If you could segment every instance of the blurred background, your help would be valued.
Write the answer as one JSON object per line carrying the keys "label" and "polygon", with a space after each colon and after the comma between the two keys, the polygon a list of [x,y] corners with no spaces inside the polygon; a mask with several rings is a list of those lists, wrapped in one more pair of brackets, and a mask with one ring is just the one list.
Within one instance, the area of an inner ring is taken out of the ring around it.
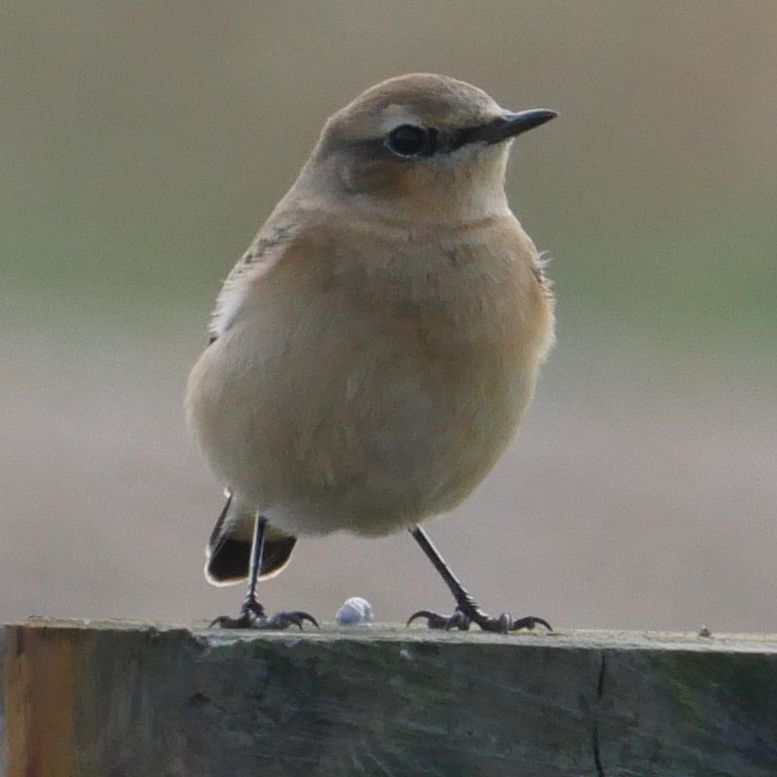
{"label": "blurred background", "polygon": [[[562,118],[520,139],[508,183],[513,207],[539,247],[550,252],[558,302],[558,339],[529,418],[514,445],[473,497],[452,515],[426,525],[441,550],[487,610],[542,615],[558,626],[777,631],[777,416],[775,412],[777,314],[777,3],[703,1],[674,4],[587,2],[376,3],[122,2],[79,0],[56,4],[34,1],[6,4],[1,27],[0,136],[0,324],[0,620],[32,614],[188,621],[237,611],[243,590],[211,588],[202,577],[203,548],[223,498],[183,425],[181,402],[187,372],[205,343],[207,319],[222,280],[291,183],[328,115],[375,81],[409,71],[435,71],[471,81],[511,108],[552,107]],[[328,619],[347,596],[365,595],[381,620],[402,620],[420,606],[450,611],[449,595],[409,535],[375,541],[340,535],[302,541],[288,570],[261,589],[268,609],[301,608]]]}

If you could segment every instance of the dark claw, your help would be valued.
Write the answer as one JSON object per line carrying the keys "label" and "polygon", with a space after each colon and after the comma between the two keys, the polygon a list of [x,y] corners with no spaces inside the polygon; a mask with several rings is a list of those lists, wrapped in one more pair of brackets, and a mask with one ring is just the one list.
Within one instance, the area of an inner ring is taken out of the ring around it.
{"label": "dark claw", "polygon": [[515,619],[507,613],[503,613],[498,618],[494,618],[486,616],[483,620],[479,620],[478,623],[482,630],[501,633],[505,634],[512,631],[517,631],[523,629],[533,630],[538,625],[545,627],[548,631],[552,631],[552,628],[546,620],[535,616],[527,616],[519,619]]}
{"label": "dark claw", "polygon": [[270,617],[267,616],[262,606],[257,603],[249,602],[243,605],[240,616],[236,618],[225,616],[218,617],[211,622],[210,628],[237,629],[284,630],[291,625],[295,625],[303,631],[303,625],[306,620],[319,629],[317,621],[309,614],[301,611],[279,612]]}
{"label": "dark claw", "polygon": [[220,616],[216,618],[209,624],[209,628],[235,629],[250,628],[250,623],[246,617],[241,615],[239,618],[232,618],[229,616]]}
{"label": "dark claw", "polygon": [[213,620],[210,625],[210,628],[216,627],[227,629],[237,629],[262,628],[263,624],[267,622],[266,614],[261,604],[255,601],[248,600],[243,603],[240,614],[236,619],[228,616],[221,616]]}
{"label": "dark claw", "polygon": [[304,621],[308,621],[317,628],[320,626],[314,617],[307,613],[299,611],[286,612],[282,611],[275,614],[270,618],[266,620],[266,624],[263,628],[282,630],[286,629],[290,625],[294,625],[303,630]]}
{"label": "dark claw", "polygon": [[496,618],[489,616],[474,606],[470,608],[457,608],[451,616],[445,616],[426,610],[419,610],[412,615],[407,622],[408,627],[415,619],[425,618],[429,629],[449,629],[469,630],[471,624],[475,623],[484,631],[507,634],[509,632],[524,629],[533,629],[540,624],[549,631],[553,631],[551,625],[544,619],[534,616],[530,616],[514,619],[509,613],[504,613]]}
{"label": "dark claw", "polygon": [[457,610],[450,616],[445,616],[426,610],[421,610],[414,613],[408,620],[406,625],[409,626],[415,619],[425,618],[427,621],[427,627],[431,629],[444,630],[458,629],[464,631],[469,630],[472,620],[461,611]]}
{"label": "dark claw", "polygon": [[527,616],[513,621],[508,630],[513,631],[523,629],[533,630],[538,625],[542,626],[549,632],[553,631],[552,626],[545,619],[535,616]]}

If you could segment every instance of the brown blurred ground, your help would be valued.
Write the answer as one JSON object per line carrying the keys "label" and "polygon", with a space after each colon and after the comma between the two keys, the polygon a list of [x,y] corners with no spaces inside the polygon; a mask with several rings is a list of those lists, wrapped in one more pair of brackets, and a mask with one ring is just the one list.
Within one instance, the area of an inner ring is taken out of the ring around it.
{"label": "brown blurred ground", "polygon": [[[1,384],[0,403],[0,614],[4,620],[37,614],[189,620],[235,610],[242,592],[209,588],[201,577],[202,549],[222,498],[184,430],[179,404],[187,371],[203,343],[206,320],[221,279],[292,180],[327,114],[379,78],[416,69],[444,72],[475,82],[509,107],[549,106],[563,117],[522,142],[508,181],[514,207],[541,248],[551,252],[558,296],[559,344],[544,375],[528,425],[494,473],[455,515],[429,523],[437,544],[487,607],[543,615],[559,626],[709,627],[722,630],[777,629],[775,356],[777,271],[777,89],[777,6],[767,3],[694,2],[672,7],[615,3],[418,3],[403,7],[345,1],[312,7],[242,3],[92,3],[81,0],[62,6],[13,3],[3,26],[0,268]],[[370,542],[338,536],[304,541],[287,571],[264,587],[269,607],[296,606],[329,618],[348,595],[366,595],[381,619],[401,619],[419,606],[448,607],[446,593],[408,536]]]}

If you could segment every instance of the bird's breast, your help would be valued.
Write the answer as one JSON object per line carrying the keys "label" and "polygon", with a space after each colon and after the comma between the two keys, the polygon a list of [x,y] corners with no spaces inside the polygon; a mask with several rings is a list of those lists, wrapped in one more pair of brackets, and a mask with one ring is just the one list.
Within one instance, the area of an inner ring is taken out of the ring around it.
{"label": "bird's breast", "polygon": [[352,240],[346,252],[344,239],[331,243],[339,248],[320,252],[314,265],[309,254],[276,267],[270,279],[254,287],[255,305],[215,346],[209,371],[220,389],[200,401],[192,416],[206,418],[204,448],[212,450],[227,482],[259,505],[276,509],[275,523],[288,531],[320,533],[345,528],[361,533],[381,534],[450,508],[466,496],[488,472],[510,439],[533,392],[536,374],[552,328],[552,312],[532,268],[532,243],[501,245],[498,233],[491,239],[408,241]]}
{"label": "bird's breast", "polygon": [[418,509],[428,514],[450,508],[468,494],[493,465],[512,436],[533,393],[536,375],[547,341],[551,312],[526,257],[499,251],[499,246],[464,244],[441,247],[436,256],[404,254],[411,266],[398,268],[397,257],[384,257],[385,264],[367,268],[347,293],[363,317],[365,331],[376,333],[375,349],[357,344],[355,350],[371,354],[349,373],[347,417],[364,431],[361,442],[366,461],[373,462],[387,493],[400,487],[412,495]]}

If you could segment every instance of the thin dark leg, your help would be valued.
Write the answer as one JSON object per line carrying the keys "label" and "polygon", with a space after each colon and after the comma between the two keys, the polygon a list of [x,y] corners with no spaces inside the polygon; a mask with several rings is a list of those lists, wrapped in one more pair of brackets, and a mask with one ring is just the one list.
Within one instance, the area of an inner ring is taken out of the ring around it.
{"label": "thin dark leg", "polygon": [[249,570],[248,584],[245,599],[245,603],[256,607],[263,612],[263,609],[257,598],[256,591],[261,568],[264,548],[264,544],[267,521],[265,517],[257,515],[255,522],[253,534]]}
{"label": "thin dark leg", "polygon": [[411,527],[410,532],[439,573],[453,595],[459,608],[477,606],[474,600],[448,566],[428,536],[420,526]]}
{"label": "thin dark leg", "polygon": [[454,596],[457,606],[453,615],[447,617],[427,610],[421,610],[414,613],[408,621],[408,625],[417,618],[426,618],[429,628],[438,629],[447,629],[456,628],[467,631],[473,622],[486,631],[496,631],[504,633],[524,628],[530,629],[537,625],[541,625],[552,631],[550,624],[542,618],[532,616],[516,619],[505,612],[496,619],[481,611],[477,603],[464,587],[448,566],[427,535],[420,526],[415,526],[409,531],[435,567]]}
{"label": "thin dark leg", "polygon": [[298,611],[284,612],[279,612],[269,618],[257,597],[257,585],[261,571],[267,521],[265,517],[258,514],[255,519],[249,567],[248,584],[240,615],[236,618],[225,616],[218,617],[211,623],[211,627],[216,626],[223,628],[247,628],[281,630],[293,624],[302,629],[305,619],[318,627],[317,621],[307,613]]}

